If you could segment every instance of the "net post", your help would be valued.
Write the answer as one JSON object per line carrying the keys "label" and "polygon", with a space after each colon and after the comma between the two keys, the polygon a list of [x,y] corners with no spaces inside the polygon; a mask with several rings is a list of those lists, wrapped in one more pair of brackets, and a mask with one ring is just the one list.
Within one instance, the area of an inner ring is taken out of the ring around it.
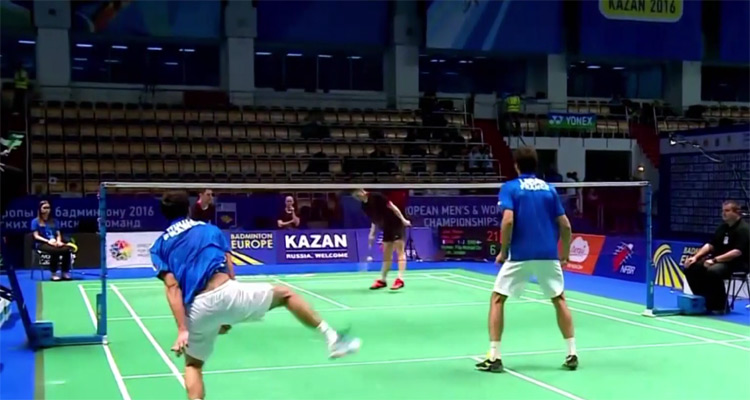
{"label": "net post", "polygon": [[105,185],[101,183],[98,197],[99,207],[99,220],[100,256],[100,266],[101,292],[97,298],[97,334],[101,336],[106,336],[107,332],[107,264],[106,241],[106,223],[107,219],[106,212],[106,198],[107,190]]}
{"label": "net post", "polygon": [[646,248],[646,279],[647,297],[646,314],[653,314],[654,306],[654,297],[655,269],[653,264],[652,235],[652,187],[650,183],[645,188],[645,208]]}

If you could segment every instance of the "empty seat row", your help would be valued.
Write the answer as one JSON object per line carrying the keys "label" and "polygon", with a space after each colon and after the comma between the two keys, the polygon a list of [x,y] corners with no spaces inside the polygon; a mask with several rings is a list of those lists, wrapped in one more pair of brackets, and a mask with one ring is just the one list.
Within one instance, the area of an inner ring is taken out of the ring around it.
{"label": "empty seat row", "polygon": [[[403,172],[411,172],[413,166],[423,166],[428,171],[435,170],[438,163],[449,163],[457,167],[461,172],[470,160],[466,158],[418,160],[396,158],[377,160],[366,158],[334,158],[316,159],[278,159],[206,160],[186,160],[182,159],[166,160],[131,160],[127,159],[107,160],[51,160],[47,163],[36,160],[32,162],[32,176],[36,178],[43,178],[47,176],[58,178],[69,177],[76,177],[97,178],[103,175],[136,176],[153,179],[164,174],[189,173],[237,173],[246,174],[269,173],[293,173],[304,172],[311,163],[323,161],[327,163],[329,172],[334,173],[344,172],[344,166],[350,163],[369,161],[386,161],[394,163]],[[353,168],[352,172],[361,169]]]}
{"label": "empty seat row", "polygon": [[[210,157],[216,156],[229,157],[260,157],[276,155],[302,157],[308,157],[320,152],[331,155],[352,156],[368,155],[378,148],[393,154],[402,154],[405,146],[400,143],[385,143],[381,144],[367,143],[326,143],[306,142],[288,143],[266,142],[255,143],[241,142],[157,142],[132,141],[128,142],[97,141],[51,141],[36,139],[31,143],[31,154],[34,159],[54,158],[110,158],[114,156],[159,158],[174,155],[186,155]],[[449,149],[454,153],[468,150],[466,145],[454,143],[416,142],[411,145],[422,149],[427,154],[437,154],[444,149]]]}
{"label": "empty seat row", "polygon": [[[259,139],[268,140],[298,140],[302,138],[304,128],[297,125],[264,125],[260,126],[240,124],[218,124],[213,123],[195,124],[156,124],[124,123],[120,124],[87,122],[81,123],[63,123],[59,120],[40,120],[33,123],[31,127],[32,137],[55,137],[64,136],[73,138],[82,137],[112,137],[125,139],[132,138],[162,138],[167,139],[208,138],[251,140]],[[328,128],[331,140],[369,140],[372,128],[382,131],[385,140],[402,140],[406,138],[408,132],[406,128],[390,127],[377,128],[359,127],[333,127]],[[416,131],[423,130],[428,136],[430,132],[444,132],[455,131],[455,128],[429,128],[413,127]],[[460,129],[460,134],[468,141],[472,136],[472,128]]]}
{"label": "empty seat row", "polygon": [[[146,120],[180,121],[191,120],[204,122],[225,121],[235,122],[239,121],[250,122],[303,122],[313,119],[334,123],[407,123],[422,122],[419,113],[408,110],[364,110],[354,109],[296,110],[291,108],[281,109],[273,109],[232,106],[225,109],[189,109],[182,106],[154,105],[122,104],[93,103],[57,102],[38,102],[31,107],[31,117],[38,118],[89,119],[104,120],[118,119],[131,120]],[[466,117],[460,113],[443,113],[449,123],[462,125],[466,123]]]}
{"label": "empty seat row", "polygon": [[729,106],[723,105],[717,106],[713,106],[707,107],[703,114],[703,118],[725,118],[746,119],[750,119],[750,108],[747,106]]}
{"label": "empty seat row", "polygon": [[[465,172],[452,172],[444,173],[436,171],[434,172],[417,172],[393,174],[372,174],[368,173],[344,177],[337,177],[332,174],[300,174],[291,176],[259,175],[229,175],[206,178],[188,176],[198,182],[256,183],[287,183],[291,181],[295,182],[320,183],[329,183],[333,180],[344,180],[348,182],[362,182],[363,184],[375,182],[388,183],[433,183],[448,182],[452,183],[459,182],[469,183],[486,182],[500,182],[503,178],[495,173],[476,174]],[[32,183],[32,190],[35,195],[50,194],[75,193],[90,195],[97,194],[101,180],[91,179],[49,179],[35,179]],[[138,191],[138,193],[161,193],[161,189],[144,189]],[[163,181],[183,181],[183,176],[166,178]],[[124,181],[132,181],[129,179],[120,179]],[[130,189],[127,193],[134,193]]]}

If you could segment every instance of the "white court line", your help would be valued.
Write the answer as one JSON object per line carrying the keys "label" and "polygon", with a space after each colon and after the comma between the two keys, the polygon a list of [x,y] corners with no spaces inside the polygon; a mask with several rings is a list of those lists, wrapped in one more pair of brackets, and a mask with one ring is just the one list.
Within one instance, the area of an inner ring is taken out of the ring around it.
{"label": "white court line", "polygon": [[[271,281],[275,279],[280,279],[293,282],[330,281],[334,282],[343,281],[350,281],[369,280],[379,275],[379,272],[371,272],[367,273],[361,272],[351,272],[349,273],[327,273],[305,274],[271,275],[238,275],[236,280],[243,281]],[[123,279],[116,284],[120,290],[134,286],[147,286],[149,283],[142,280],[156,281],[155,277],[153,278],[141,278],[135,281],[128,279]],[[419,278],[426,279],[428,275],[445,277],[449,277],[453,274],[449,272],[419,273],[408,273],[409,279]],[[102,286],[97,283],[83,283],[84,288],[99,288]],[[164,288],[163,284],[155,284],[154,287]]]}
{"label": "white court line", "polygon": [[[511,375],[528,382],[563,396],[573,400],[585,400],[580,397],[556,387],[535,379],[523,374],[517,372],[506,367],[503,370]],[[480,362],[484,360],[480,357],[473,357],[473,360]]]}
{"label": "white court line", "polygon": [[114,284],[110,284],[110,287],[119,298],[152,345],[165,363],[171,371],[171,373],[179,382],[185,389],[185,382],[182,375],[175,365],[160,346],[148,329],[145,326],[139,317],[125,298]]}
{"label": "white court line", "polygon": [[351,307],[338,302],[334,300],[311,291],[281,280],[277,278],[273,280],[278,283],[289,287],[299,292],[305,293],[309,295],[325,301],[329,303],[337,306],[343,309],[351,309]]}
{"label": "white court line", "polygon": [[[691,328],[735,337],[743,339],[750,339],[750,336],[735,333],[718,329],[696,325],[667,318],[657,318],[654,320]],[[591,306],[630,315],[642,316],[642,313],[636,312],[615,307],[608,306],[583,300],[573,299],[566,296],[567,301]],[[466,276],[453,273],[450,273],[451,277],[455,277],[478,282],[487,283],[492,283],[490,281]],[[529,292],[537,294],[544,294],[540,291],[528,289]]]}
{"label": "white court line", "polygon": [[[666,328],[649,325],[628,320],[599,313],[593,311],[585,310],[579,308],[569,307],[570,310],[599,317],[631,325],[645,328],[686,337],[720,345],[748,352],[750,352],[750,348],[735,345],[715,340]],[[464,286],[491,292],[492,289],[462,282],[453,281],[445,278],[435,277],[434,279],[446,282],[455,285]],[[550,301],[534,299],[524,296],[520,296],[523,298],[547,305],[551,305]]]}
{"label": "white court line", "polygon": [[[339,279],[312,279],[293,281],[295,283],[313,284],[326,283],[353,282],[370,283],[373,278],[367,277],[363,277],[361,278]],[[118,283],[118,290],[144,290],[148,289],[150,290],[163,289],[165,285],[155,285],[151,284],[143,285],[135,285],[123,286]],[[241,282],[256,282],[258,283],[276,281],[284,278],[280,278],[270,278],[266,280],[252,279],[246,279],[238,278],[237,280]],[[409,277],[410,282],[411,281],[423,280],[428,281],[433,279],[427,276],[419,276],[415,277]],[[95,287],[88,287],[86,291],[96,292],[101,290],[101,286],[99,285]],[[284,279],[285,283],[289,280]]]}
{"label": "white court line", "polygon": [[[453,307],[476,306],[487,306],[489,302],[485,301],[479,302],[440,303],[428,304],[401,305],[391,306],[377,306],[351,307],[347,309],[340,308],[327,308],[317,309],[317,311],[321,313],[336,312],[359,311],[395,310],[402,309],[423,309],[442,308]],[[140,316],[141,320],[152,319],[170,319],[174,316],[167,314],[163,315],[145,316]],[[112,318],[108,318],[108,321],[127,321],[134,319],[131,317],[116,317]],[[517,300],[515,301],[509,301],[507,302],[513,304],[526,303],[535,303],[530,300]],[[287,315],[283,313],[271,313],[265,315]]]}
{"label": "white court line", "polygon": [[[105,341],[102,345],[106,357],[111,371],[114,377],[123,400],[131,400],[131,399],[126,386],[123,380],[123,377],[114,359],[108,344]],[[78,287],[83,299],[94,327],[96,330],[98,327],[97,318],[91,303],[82,285],[79,284]]]}
{"label": "white court line", "polygon": [[[292,365],[268,367],[257,367],[251,368],[203,371],[204,374],[218,374],[241,373],[307,369],[348,367],[359,366],[401,364],[468,359],[474,359],[477,355],[465,355],[463,356],[455,356],[424,358],[361,362],[326,363],[322,364]],[[681,347],[707,345],[706,341],[694,341],[690,342],[655,344],[633,345],[581,348],[578,349],[579,354],[586,353],[604,351],[629,350],[636,349]],[[554,354],[564,354],[568,351],[564,349],[559,349],[555,350],[551,350],[516,352],[503,353],[503,357],[509,357]],[[139,379],[171,377],[171,374],[144,374],[126,376],[122,379]],[[725,340],[725,343],[745,341],[740,339]]]}

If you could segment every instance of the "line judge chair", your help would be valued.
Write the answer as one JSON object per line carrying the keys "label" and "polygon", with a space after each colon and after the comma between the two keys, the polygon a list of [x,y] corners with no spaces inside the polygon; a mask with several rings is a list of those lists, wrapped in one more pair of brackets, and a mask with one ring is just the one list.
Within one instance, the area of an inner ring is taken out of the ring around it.
{"label": "line judge chair", "polygon": [[727,295],[727,305],[728,307],[727,312],[734,309],[734,304],[736,300],[741,293],[744,286],[747,293],[750,294],[750,282],[748,277],[749,273],[746,271],[734,271],[728,280]]}

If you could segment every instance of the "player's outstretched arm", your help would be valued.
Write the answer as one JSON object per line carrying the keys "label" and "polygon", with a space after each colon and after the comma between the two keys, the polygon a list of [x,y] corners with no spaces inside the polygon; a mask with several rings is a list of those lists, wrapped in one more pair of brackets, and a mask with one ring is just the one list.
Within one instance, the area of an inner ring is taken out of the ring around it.
{"label": "player's outstretched arm", "polygon": [[388,208],[392,210],[397,217],[401,220],[405,227],[406,226],[411,226],[411,225],[410,221],[406,219],[398,208],[398,207],[393,204],[392,202],[388,202]]}
{"label": "player's outstretched arm", "polygon": [[372,248],[372,246],[376,237],[377,226],[373,223],[372,222],[371,227],[368,237],[368,248]]}
{"label": "player's outstretched arm", "polygon": [[176,322],[178,330],[178,335],[177,339],[171,349],[179,356],[183,353],[188,343],[188,331],[186,321],[185,307],[183,301],[181,289],[173,274],[169,272],[163,275],[163,280],[165,284],[165,288],[166,296]]}

